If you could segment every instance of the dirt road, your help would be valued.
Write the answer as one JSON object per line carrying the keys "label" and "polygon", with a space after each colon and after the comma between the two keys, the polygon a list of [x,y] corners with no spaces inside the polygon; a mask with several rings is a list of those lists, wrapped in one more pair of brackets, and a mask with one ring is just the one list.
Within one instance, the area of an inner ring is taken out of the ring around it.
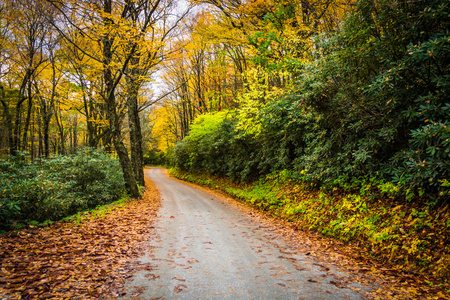
{"label": "dirt road", "polygon": [[128,282],[128,293],[124,299],[137,296],[141,299],[323,299],[364,299],[355,289],[370,289],[352,282],[344,287],[336,284],[350,275],[337,271],[332,267],[311,259],[307,254],[291,248],[287,242],[271,228],[263,225],[247,217],[241,212],[216,196],[169,178],[164,169],[152,168],[146,170],[146,176],[157,185],[163,198],[156,229],[158,237],[153,242],[153,250],[139,260],[143,264],[149,266],[138,272]]}

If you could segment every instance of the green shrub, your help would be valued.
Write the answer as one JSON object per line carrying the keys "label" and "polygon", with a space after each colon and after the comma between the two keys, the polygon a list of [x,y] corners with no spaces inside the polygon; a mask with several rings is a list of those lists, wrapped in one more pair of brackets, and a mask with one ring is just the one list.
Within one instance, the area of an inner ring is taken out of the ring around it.
{"label": "green shrub", "polygon": [[390,197],[403,197],[410,200],[425,196],[433,203],[448,202],[450,171],[450,104],[448,100],[450,81],[450,5],[442,0],[402,3],[390,0],[375,1],[361,0],[355,4],[355,8],[345,21],[339,33],[316,36],[314,59],[295,74],[296,88],[287,90],[277,99],[269,99],[263,105],[251,91],[241,96],[251,104],[231,112],[202,115],[195,120],[188,137],[176,146],[174,156],[177,168],[193,172],[205,172],[245,182],[273,172],[286,169],[294,171],[292,176],[313,186],[329,188],[340,187],[355,191],[377,188]]}
{"label": "green shrub", "polygon": [[149,150],[143,157],[145,166],[146,165],[164,165],[169,163],[167,155],[163,152],[158,150],[159,151],[153,150]]}
{"label": "green shrub", "polygon": [[0,184],[3,188],[0,197],[0,216],[1,230],[9,230],[16,224],[32,221],[58,220],[69,215],[117,200],[124,194],[124,186],[123,175],[118,161],[99,151],[90,149],[84,149],[73,155],[65,156],[53,156],[47,159],[38,160],[31,162],[29,158],[22,154],[15,157],[11,157],[9,161],[0,160]]}

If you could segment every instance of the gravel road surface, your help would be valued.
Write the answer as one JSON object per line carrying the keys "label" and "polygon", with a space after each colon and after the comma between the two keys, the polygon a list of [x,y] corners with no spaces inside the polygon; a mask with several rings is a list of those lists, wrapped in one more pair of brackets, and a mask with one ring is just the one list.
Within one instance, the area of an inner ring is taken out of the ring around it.
{"label": "gravel road surface", "polygon": [[308,255],[291,248],[286,240],[273,229],[249,217],[220,198],[194,187],[169,178],[166,174],[166,170],[161,168],[151,168],[145,170],[145,175],[156,184],[160,190],[162,198],[162,205],[156,227],[157,236],[152,243],[152,250],[138,260],[144,267],[127,282],[128,293],[122,299],[285,299],[364,299],[355,289],[369,289],[352,282],[343,286],[339,284],[344,278],[348,282],[350,275],[314,260]]}

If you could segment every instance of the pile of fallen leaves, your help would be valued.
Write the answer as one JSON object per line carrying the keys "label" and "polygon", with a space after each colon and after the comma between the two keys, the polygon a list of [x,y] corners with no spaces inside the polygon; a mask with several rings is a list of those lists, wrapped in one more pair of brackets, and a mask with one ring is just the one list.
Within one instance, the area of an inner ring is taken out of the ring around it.
{"label": "pile of fallen leaves", "polygon": [[78,298],[82,299],[99,298],[111,299],[123,294],[125,279],[131,276],[130,270],[131,260],[139,255],[144,249],[147,240],[151,238],[153,231],[152,221],[156,218],[156,213],[160,203],[160,198],[156,188],[151,182],[146,181],[147,188],[141,199],[134,199],[121,206],[115,207],[102,217],[92,217],[79,224],[69,223],[56,223],[51,226],[43,228],[32,228],[10,233],[0,237],[0,291],[1,299],[23,299]]}

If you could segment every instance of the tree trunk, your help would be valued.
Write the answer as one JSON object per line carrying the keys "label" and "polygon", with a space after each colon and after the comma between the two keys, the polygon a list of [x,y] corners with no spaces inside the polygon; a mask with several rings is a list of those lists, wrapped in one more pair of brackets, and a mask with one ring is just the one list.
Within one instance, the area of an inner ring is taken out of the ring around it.
{"label": "tree trunk", "polygon": [[130,133],[131,161],[135,177],[137,181],[141,186],[145,186],[144,173],[143,171],[144,167],[143,159],[142,142],[142,135],[139,116],[138,102],[139,84],[131,78],[128,82],[128,96],[127,103],[128,113],[128,117]]}
{"label": "tree trunk", "polygon": [[78,121],[76,115],[73,122],[72,133],[72,152],[75,153],[78,147],[78,135],[77,137],[78,131],[77,132]]}
{"label": "tree trunk", "polygon": [[93,104],[91,102],[93,101],[86,99],[89,98],[85,96],[83,98],[84,100],[84,104],[86,119],[88,138],[90,148],[91,147],[96,148],[97,146],[98,140],[97,142],[95,138],[96,134],[96,129],[92,121],[92,113],[93,115],[92,108]]}
{"label": "tree trunk", "polygon": [[38,157],[41,157],[44,153],[43,148],[43,144],[42,127],[42,121],[41,116],[38,116],[38,151]]}
{"label": "tree trunk", "polygon": [[50,152],[49,130],[52,114],[53,104],[55,93],[55,87],[52,88],[52,94],[50,99],[50,103],[46,102],[42,96],[38,96],[42,93],[40,93],[38,85],[35,83],[36,96],[37,94],[40,101],[40,117],[38,118],[39,134],[39,157],[44,156],[49,158]]}
{"label": "tree trunk", "polygon": [[36,110],[37,109],[33,110],[33,123],[30,130],[30,143],[31,141],[30,148],[30,156],[32,161],[34,161],[35,157],[35,133],[36,127],[35,129],[36,118],[37,112],[36,114]]}
{"label": "tree trunk", "polygon": [[100,143],[101,136],[99,136],[98,127],[93,120],[97,118],[94,109],[94,101],[92,100],[92,96],[91,91],[88,90],[83,80],[80,75],[80,82],[83,93],[84,115],[86,116],[87,134],[88,145],[93,148],[97,148],[99,141]]}
{"label": "tree trunk", "polygon": [[23,137],[22,144],[22,150],[25,151],[27,147],[27,136],[30,123],[31,119],[32,107],[32,96],[31,92],[32,84],[31,80],[30,80],[27,87],[28,99],[27,116],[25,121]]}
{"label": "tree trunk", "polygon": [[9,110],[8,104],[4,101],[5,97],[5,91],[4,91],[2,86],[0,86],[2,99],[1,98],[1,102],[3,106],[3,114],[5,118],[6,129],[8,133],[8,140],[9,154],[12,155],[14,154],[14,146],[13,148],[14,143],[13,130],[13,126],[11,114]]}
{"label": "tree trunk", "polygon": [[20,139],[20,126],[21,120],[20,122],[21,107],[22,103],[26,100],[26,97],[20,96],[18,97],[20,97],[16,105],[15,118],[15,122],[13,130],[12,138],[12,142],[10,148],[10,154],[12,155],[16,155],[16,151],[20,150],[19,149]]}
{"label": "tree trunk", "polygon": [[49,137],[49,130],[51,118],[51,114],[48,112],[46,108],[44,108],[44,113],[42,117],[43,125],[42,132],[43,130],[43,137],[44,151],[44,155],[45,157],[49,157],[50,153],[50,147],[49,142],[50,144]]}
{"label": "tree trunk", "polygon": [[135,177],[133,172],[133,168],[130,160],[128,154],[128,152],[121,138],[120,134],[114,136],[113,141],[114,139],[114,146],[119,158],[127,188],[131,196],[136,198],[140,196],[139,191]]}
{"label": "tree trunk", "polygon": [[59,154],[64,155],[66,154],[65,139],[66,137],[64,131],[64,124],[62,123],[61,116],[58,117],[58,114],[57,111],[55,115],[59,132],[59,144],[60,142],[59,149]]}
{"label": "tree trunk", "polygon": [[[103,50],[103,60],[104,68],[103,72],[105,85],[105,100],[107,107],[108,121],[109,119],[111,137],[117,154],[118,154],[120,163],[123,171],[124,179],[126,183],[126,187],[132,197],[139,197],[139,191],[129,156],[122,139],[121,133],[119,116],[116,109],[115,88],[115,84],[110,65],[113,56],[112,49],[113,42],[112,37],[106,35],[102,37]],[[104,0],[104,12],[107,14],[111,14],[112,10],[112,0]],[[104,23],[106,27],[110,27],[112,20],[108,17],[104,17]]]}
{"label": "tree trunk", "polygon": [[13,146],[14,145],[13,130],[13,126],[12,117],[10,113],[8,104],[5,101],[5,94],[3,86],[0,85],[1,95],[1,101],[4,111],[5,122],[6,124],[8,135],[8,143],[9,151],[10,155],[13,155],[15,150]]}
{"label": "tree trunk", "polygon": [[[136,180],[134,174],[132,165],[129,157],[128,152],[123,142],[120,127],[119,117],[116,111],[115,98],[113,93],[110,93],[107,98],[108,102],[108,111],[111,129],[110,131],[116,152],[118,155],[121,166],[126,184],[126,187],[132,197],[139,197],[139,191]],[[105,83],[108,85],[108,82]]]}
{"label": "tree trunk", "polygon": [[111,130],[112,140],[121,165],[127,189],[132,197],[139,197],[139,191],[136,180],[134,174],[132,165],[129,157],[128,152],[123,142],[120,127],[119,119],[117,114],[116,109],[114,94],[112,92],[108,98],[108,106],[109,118],[111,126]]}

